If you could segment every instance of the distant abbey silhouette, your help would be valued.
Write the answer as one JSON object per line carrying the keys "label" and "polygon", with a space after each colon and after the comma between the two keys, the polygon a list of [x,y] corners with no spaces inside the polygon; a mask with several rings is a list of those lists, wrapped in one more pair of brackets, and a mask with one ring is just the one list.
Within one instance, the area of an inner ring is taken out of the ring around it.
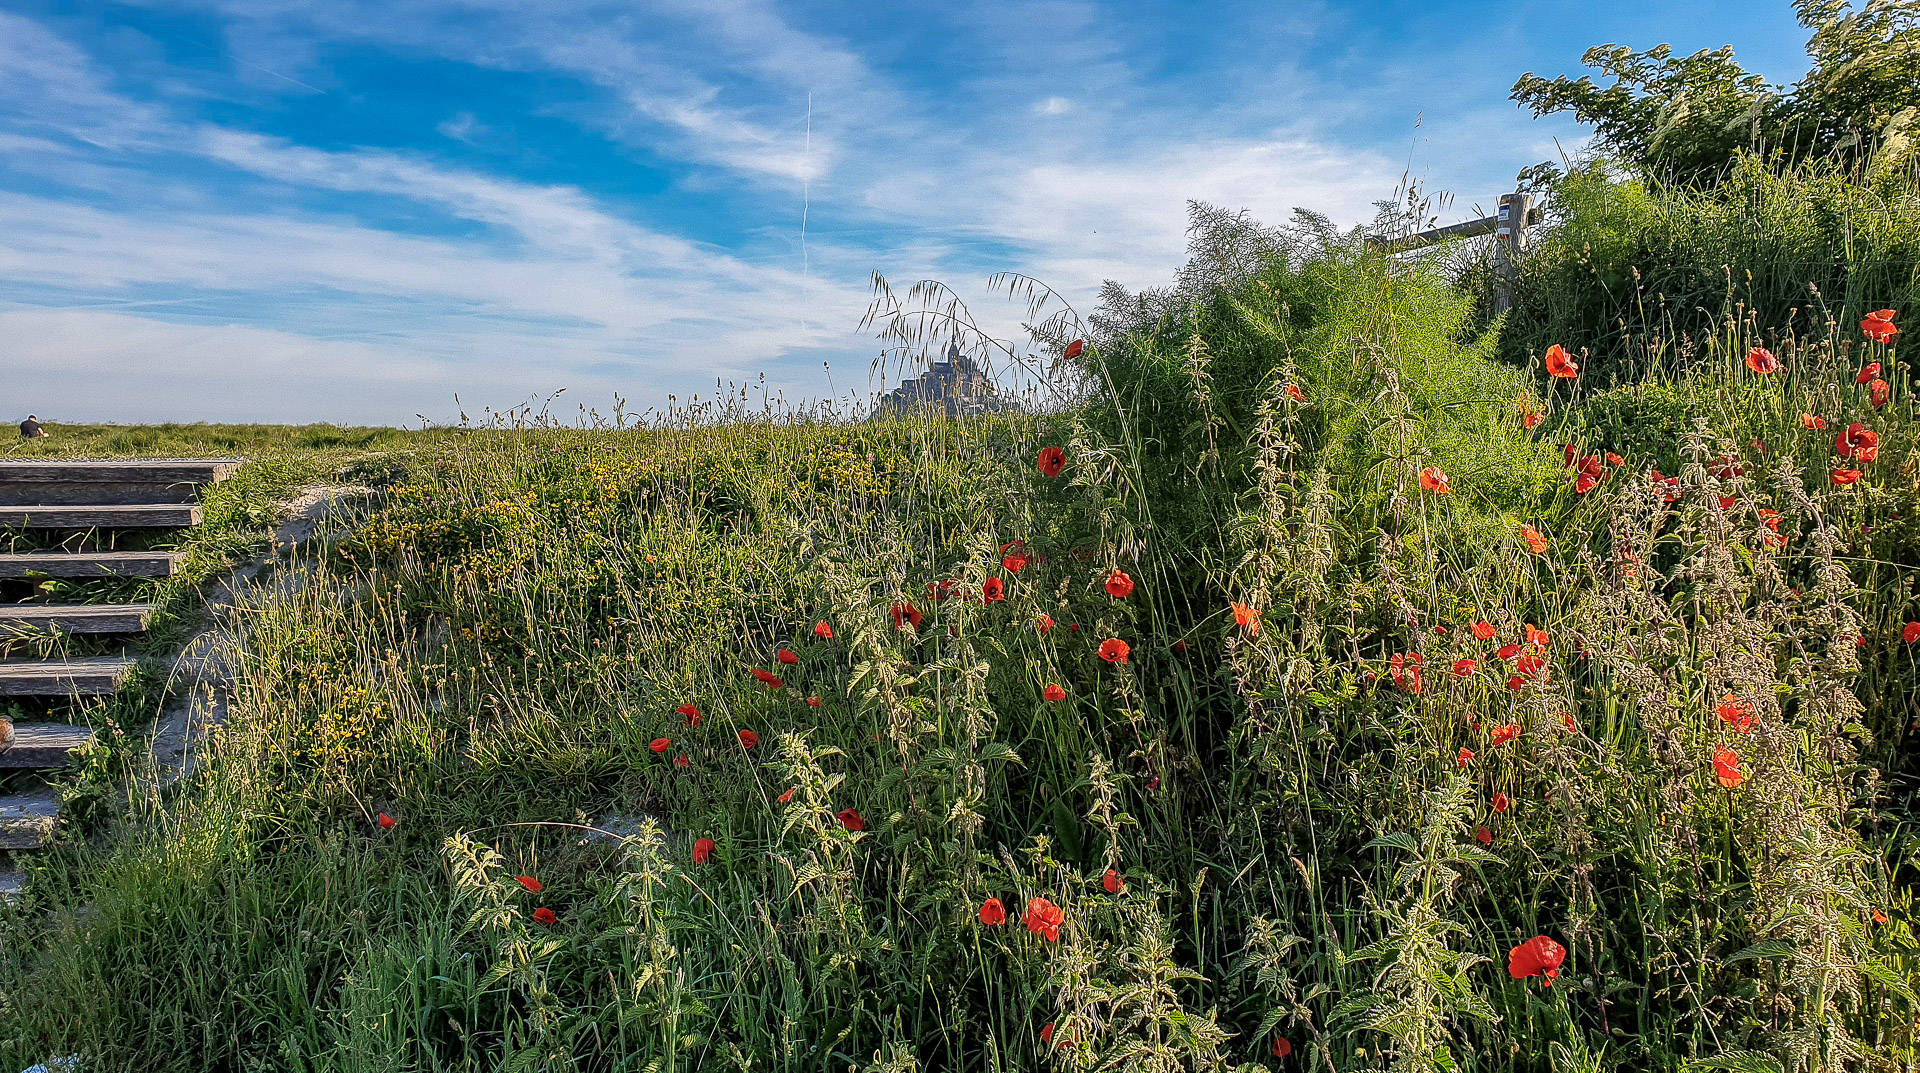
{"label": "distant abbey silhouette", "polygon": [[1000,393],[986,372],[954,343],[950,344],[943,361],[933,362],[927,372],[916,378],[909,378],[893,390],[880,396],[874,407],[874,414],[932,411],[955,415],[1020,409],[1019,402]]}

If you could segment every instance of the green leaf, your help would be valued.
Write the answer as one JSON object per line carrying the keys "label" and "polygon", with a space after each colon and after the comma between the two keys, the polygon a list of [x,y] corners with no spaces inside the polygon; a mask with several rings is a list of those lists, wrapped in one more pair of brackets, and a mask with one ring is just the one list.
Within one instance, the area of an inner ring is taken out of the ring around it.
{"label": "green leaf", "polygon": [[1377,837],[1365,845],[1364,849],[1395,848],[1414,853],[1418,852],[1418,843],[1410,833],[1404,832],[1394,832]]}
{"label": "green leaf", "polygon": [[1729,963],[1752,959],[1768,959],[1790,957],[1800,949],[1791,942],[1776,939],[1758,941],[1728,958]]}
{"label": "green leaf", "polygon": [[1774,1057],[1758,1051],[1739,1051],[1704,1059],[1689,1061],[1683,1068],[1687,1072],[1715,1070],[1730,1073],[1784,1073],[1781,1063]]}

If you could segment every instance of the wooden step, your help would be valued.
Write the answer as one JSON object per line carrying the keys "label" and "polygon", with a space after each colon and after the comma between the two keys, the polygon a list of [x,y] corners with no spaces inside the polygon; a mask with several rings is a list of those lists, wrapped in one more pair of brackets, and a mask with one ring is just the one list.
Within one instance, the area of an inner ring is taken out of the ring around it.
{"label": "wooden step", "polygon": [[47,529],[144,528],[179,528],[199,525],[201,518],[201,509],[198,504],[80,505],[40,504],[36,505],[0,505],[0,527]]}
{"label": "wooden step", "polygon": [[177,573],[184,559],[184,553],[150,551],[146,552],[105,552],[65,553],[61,552],[0,554],[0,578],[23,578],[37,574],[66,578],[103,577],[164,577]]}
{"label": "wooden step", "polygon": [[48,769],[65,767],[70,752],[93,740],[95,732],[87,727],[56,723],[23,723],[14,724],[14,745],[0,754],[0,768],[25,769]]}
{"label": "wooden step", "polygon": [[202,487],[227,479],[243,463],[240,459],[79,461],[45,459],[0,461],[0,505],[103,505],[133,503],[192,503]]}
{"label": "wooden step", "polygon": [[0,662],[0,696],[65,696],[106,695],[116,691],[135,666],[131,660],[112,656],[53,662],[13,661]]}
{"label": "wooden step", "polygon": [[152,604],[94,605],[0,604],[0,637],[54,632],[100,634],[138,633],[145,630],[153,610]]}
{"label": "wooden step", "polygon": [[25,792],[0,796],[0,849],[13,850],[37,849],[51,838],[58,823],[59,805],[52,788],[43,786]]}

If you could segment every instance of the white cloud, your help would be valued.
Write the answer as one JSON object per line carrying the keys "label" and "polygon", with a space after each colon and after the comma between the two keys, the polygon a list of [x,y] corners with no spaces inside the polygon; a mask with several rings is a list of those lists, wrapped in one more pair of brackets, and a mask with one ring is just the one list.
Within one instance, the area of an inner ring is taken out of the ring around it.
{"label": "white cloud", "polygon": [[[314,148],[240,128],[193,121],[116,93],[91,58],[29,21],[0,14],[1,147],[18,146],[8,165],[36,182],[14,191],[0,178],[0,278],[15,281],[0,320],[18,346],[0,356],[0,374],[56,400],[89,400],[103,417],[195,416],[195,404],[238,418],[408,420],[415,411],[445,416],[453,393],[502,405],[564,385],[579,391],[623,390],[643,404],[767,370],[793,395],[825,387],[810,369],[781,376],[782,361],[832,359],[857,381],[877,343],[856,331],[871,268],[900,281],[934,274],[968,289],[992,270],[1028,270],[1085,305],[1105,277],[1141,286],[1166,280],[1184,257],[1187,199],[1207,200],[1278,221],[1301,204],[1353,221],[1393,185],[1398,167],[1323,145],[1302,129],[1246,134],[1244,120],[1148,100],[1127,50],[1086,4],[1044,5],[1060,36],[1043,45],[984,6],[965,10],[1000,74],[935,101],[873,65],[848,43],[796,29],[762,0],[677,0],[647,5],[461,0],[390,5],[341,0],[218,0],[242,59],[273,55],[267,42],[304,38],[275,75],[327,87],[321,40],[427,52],[488,68],[569,74],[607,92],[568,117],[675,165],[674,182],[720,193],[747,237],[724,249],[618,209],[582,185],[528,182],[439,163],[424,152]],[[814,190],[808,272],[792,239],[800,184]],[[491,132],[465,110],[436,124],[442,137],[482,145]],[[1058,78],[1044,63],[1051,53],[1075,56],[1073,97],[1046,95]],[[994,120],[953,123],[956,101]],[[1003,311],[981,310],[998,331],[1018,328]],[[810,150],[805,102],[814,99]]]}

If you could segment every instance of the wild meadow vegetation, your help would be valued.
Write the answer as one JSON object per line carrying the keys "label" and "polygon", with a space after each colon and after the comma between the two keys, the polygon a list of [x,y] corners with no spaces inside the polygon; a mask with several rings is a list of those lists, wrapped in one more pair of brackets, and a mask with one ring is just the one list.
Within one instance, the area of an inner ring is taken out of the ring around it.
{"label": "wild meadow vegetation", "polygon": [[[1920,416],[1904,351],[1920,211],[1914,173],[1827,158],[1735,161],[1713,182],[1672,183],[1647,169],[1576,167],[1553,182],[1554,223],[1523,270],[1513,313],[1489,320],[1485,275],[1468,257],[1395,254],[1306,214],[1284,229],[1197,210],[1192,261],[1169,289],[1109,293],[1083,322],[1040,287],[1015,279],[1056,404],[1030,414],[853,422],[712,403],[636,427],[525,425],[403,434],[254,429],[199,448],[51,441],[45,448],[85,453],[245,453],[267,458],[259,489],[346,476],[381,489],[298,564],[303,580],[243,597],[243,649],[223,729],[194,776],[158,792],[133,718],[72,778],[102,803],[39,856],[0,943],[0,1062],[74,1055],[98,1070],[1485,1070],[1489,1072],[1916,1069],[1914,700],[1920,666]],[[891,340],[984,345],[939,291],[880,308]],[[1805,207],[1823,258],[1818,278],[1773,225]],[[264,523],[233,520],[231,558]]]}

